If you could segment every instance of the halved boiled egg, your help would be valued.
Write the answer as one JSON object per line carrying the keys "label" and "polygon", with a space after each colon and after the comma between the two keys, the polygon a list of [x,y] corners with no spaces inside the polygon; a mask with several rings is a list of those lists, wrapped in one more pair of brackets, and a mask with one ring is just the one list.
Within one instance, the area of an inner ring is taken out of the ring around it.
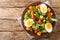
{"label": "halved boiled egg", "polygon": [[51,31],[52,33],[52,24],[50,23],[46,23],[45,26],[46,31],[50,33]]}
{"label": "halved boiled egg", "polygon": [[34,23],[33,19],[29,19],[25,21],[24,20],[24,25],[27,27],[33,26],[31,25]]}
{"label": "halved boiled egg", "polygon": [[41,10],[42,13],[46,13],[47,11],[47,6],[45,4],[41,4],[40,6]]}

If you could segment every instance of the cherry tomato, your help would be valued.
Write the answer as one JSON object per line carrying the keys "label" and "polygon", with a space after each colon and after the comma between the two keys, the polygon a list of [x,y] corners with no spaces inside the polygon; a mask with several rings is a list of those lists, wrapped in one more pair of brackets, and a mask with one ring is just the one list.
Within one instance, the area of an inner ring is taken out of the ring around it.
{"label": "cherry tomato", "polygon": [[47,17],[50,17],[48,18],[52,17],[53,13],[49,12],[48,14],[47,12]]}
{"label": "cherry tomato", "polygon": [[35,14],[34,16],[33,14],[32,19],[35,20],[36,18]]}
{"label": "cherry tomato", "polygon": [[40,20],[39,19],[37,23],[39,24],[42,24],[42,21]]}
{"label": "cherry tomato", "polygon": [[34,13],[34,10],[32,9],[29,10],[31,11],[29,12]]}
{"label": "cherry tomato", "polygon": [[40,4],[35,6],[38,7],[36,8],[40,9]]}
{"label": "cherry tomato", "polygon": [[34,29],[34,33],[37,33],[39,31],[35,30]]}

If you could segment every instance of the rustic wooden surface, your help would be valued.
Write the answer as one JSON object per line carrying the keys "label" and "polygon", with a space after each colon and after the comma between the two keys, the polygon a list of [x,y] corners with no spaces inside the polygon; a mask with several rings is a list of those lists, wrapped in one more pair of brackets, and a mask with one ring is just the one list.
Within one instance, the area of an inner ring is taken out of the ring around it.
{"label": "rustic wooden surface", "polygon": [[[58,16],[60,15],[60,0],[0,0],[0,40],[31,40],[28,37],[22,27],[20,27],[20,26],[16,19],[19,17],[20,17],[23,12],[23,11],[29,3],[29,4],[37,1],[40,1],[41,2],[49,1],[52,6],[52,7],[55,11]],[[58,20],[54,32],[49,35],[49,38],[46,38],[46,39],[43,38],[43,39],[41,39],[41,40],[60,40],[60,21]],[[40,40],[40,39],[39,40]]]}

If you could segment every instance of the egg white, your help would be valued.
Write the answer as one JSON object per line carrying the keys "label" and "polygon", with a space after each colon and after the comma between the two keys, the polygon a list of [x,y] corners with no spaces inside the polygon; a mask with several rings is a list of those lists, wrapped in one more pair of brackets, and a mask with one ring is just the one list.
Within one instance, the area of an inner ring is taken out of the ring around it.
{"label": "egg white", "polygon": [[[50,23],[46,23],[45,26],[45,28],[48,33],[52,32],[52,25]],[[50,24],[50,29],[47,28],[47,24]]]}
{"label": "egg white", "polygon": [[[34,23],[33,19],[27,19],[29,20],[24,20],[24,25],[27,27],[33,26],[31,25]],[[27,23],[30,21],[30,24]]]}
{"label": "egg white", "polygon": [[[47,12],[47,6],[45,4],[41,4],[40,6],[41,10],[42,13],[46,13]],[[46,10],[44,12],[43,9],[44,7]]]}

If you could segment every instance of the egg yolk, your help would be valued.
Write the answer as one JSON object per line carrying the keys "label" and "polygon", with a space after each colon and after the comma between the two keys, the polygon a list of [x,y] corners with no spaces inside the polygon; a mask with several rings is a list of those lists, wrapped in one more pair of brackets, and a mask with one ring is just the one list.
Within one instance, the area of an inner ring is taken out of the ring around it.
{"label": "egg yolk", "polygon": [[42,7],[42,11],[44,11],[45,13],[46,9],[45,7],[44,7]]}
{"label": "egg yolk", "polygon": [[46,27],[48,29],[52,28],[51,27],[51,24],[47,24]]}
{"label": "egg yolk", "polygon": [[27,23],[29,25],[31,25],[32,23],[29,19]]}

